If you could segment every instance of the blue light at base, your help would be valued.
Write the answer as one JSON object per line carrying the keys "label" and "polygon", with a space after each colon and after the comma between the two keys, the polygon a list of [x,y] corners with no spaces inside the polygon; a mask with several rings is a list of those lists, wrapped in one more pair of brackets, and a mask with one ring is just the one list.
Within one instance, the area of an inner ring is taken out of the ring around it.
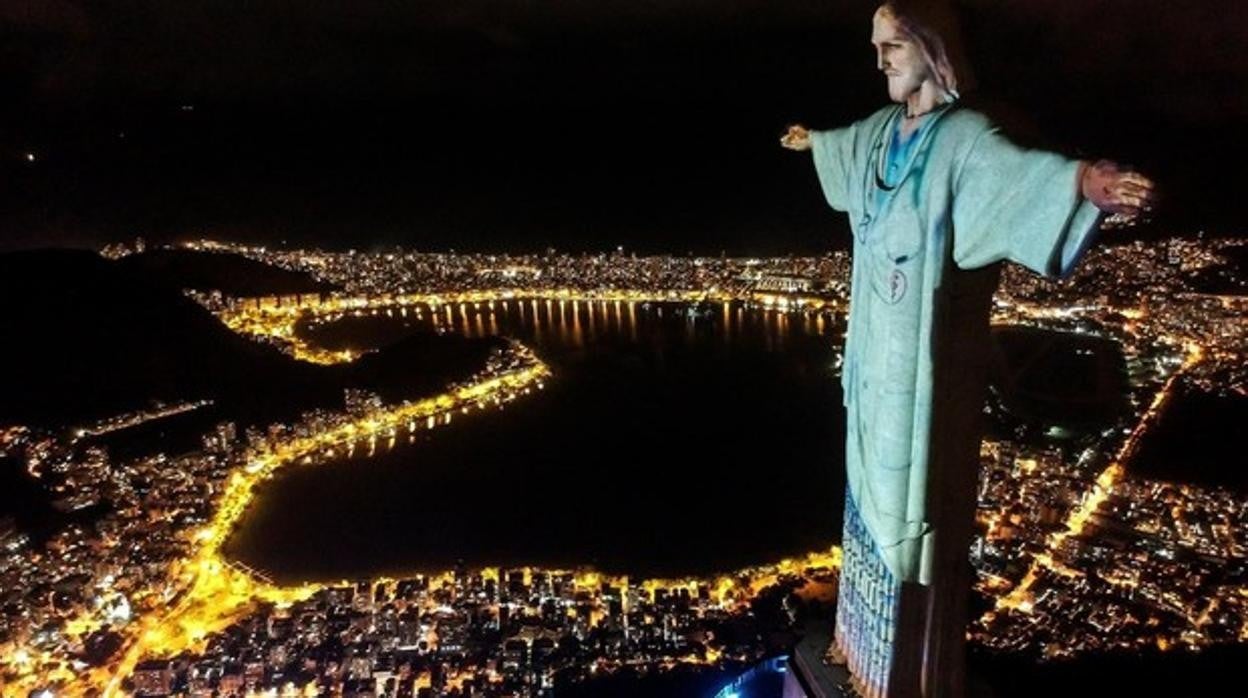
{"label": "blue light at base", "polygon": [[[784,673],[787,669],[788,655],[783,655],[765,660],[754,666],[740,675],[723,687],[715,694],[714,698],[755,698],[755,689],[763,688],[764,694],[769,694],[769,689],[761,687],[776,681],[776,676]],[[746,689],[751,687],[754,683],[753,689],[747,692]],[[779,696],[777,683],[777,687],[776,698]],[[769,698],[764,695],[757,698]],[[774,678],[766,680],[769,676]]]}

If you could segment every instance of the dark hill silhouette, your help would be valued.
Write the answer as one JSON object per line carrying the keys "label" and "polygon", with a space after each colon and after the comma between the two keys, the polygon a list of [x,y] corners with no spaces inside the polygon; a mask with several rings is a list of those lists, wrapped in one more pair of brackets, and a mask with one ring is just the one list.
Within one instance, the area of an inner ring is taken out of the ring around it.
{"label": "dark hill silhouette", "polygon": [[285,270],[232,253],[200,252],[177,249],[158,249],[138,254],[132,254],[117,261],[117,266],[125,272],[160,280],[177,288],[188,288],[205,291],[217,289],[228,295],[244,296],[282,295],[298,293],[329,292],[337,288],[331,284],[318,281],[307,273]]}
{"label": "dark hill silhouette", "polygon": [[20,423],[65,424],[141,407],[156,399],[168,401],[211,397],[238,409],[241,417],[261,418],[280,401],[329,406],[341,400],[336,372],[292,361],[276,350],[237,336],[177,288],[84,251],[57,250],[20,252],[0,256],[0,293],[8,302],[5,361],[2,370],[5,388],[0,403],[0,420]]}
{"label": "dark hill silhouette", "polygon": [[[497,342],[427,335],[404,341],[352,366],[317,366],[296,361],[275,349],[234,334],[207,311],[181,293],[176,282],[154,277],[139,265],[111,262],[87,251],[45,250],[0,254],[0,298],[4,298],[4,360],[0,368],[0,422],[59,427],[143,407],[152,402],[213,398],[221,415],[247,425],[286,421],[314,407],[340,408],[345,387],[366,387],[390,397],[415,397],[480,369],[489,350]],[[396,395],[409,387],[416,392]]]}

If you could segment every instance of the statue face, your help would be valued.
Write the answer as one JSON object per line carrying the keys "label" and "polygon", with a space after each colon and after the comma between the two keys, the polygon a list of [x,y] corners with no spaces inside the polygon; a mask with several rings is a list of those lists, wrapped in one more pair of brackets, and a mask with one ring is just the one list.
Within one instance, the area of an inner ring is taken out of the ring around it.
{"label": "statue face", "polygon": [[873,28],[871,41],[877,51],[877,68],[886,74],[889,96],[894,102],[902,102],[918,91],[924,82],[931,78],[930,69],[916,41],[900,27],[895,18],[888,12],[882,10],[876,12],[873,21]]}

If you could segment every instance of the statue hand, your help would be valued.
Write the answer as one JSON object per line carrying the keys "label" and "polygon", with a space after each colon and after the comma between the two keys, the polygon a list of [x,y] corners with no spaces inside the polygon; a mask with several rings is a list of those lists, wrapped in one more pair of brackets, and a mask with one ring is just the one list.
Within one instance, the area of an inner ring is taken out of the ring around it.
{"label": "statue hand", "polygon": [[1118,164],[1107,160],[1101,160],[1085,166],[1082,172],[1080,187],[1082,195],[1102,211],[1130,220],[1151,211],[1156,201],[1155,185],[1150,179],[1134,171],[1121,169]]}
{"label": "statue hand", "polygon": [[800,124],[790,125],[784,136],[781,137],[780,144],[784,148],[799,152],[811,149],[811,142],[810,131]]}

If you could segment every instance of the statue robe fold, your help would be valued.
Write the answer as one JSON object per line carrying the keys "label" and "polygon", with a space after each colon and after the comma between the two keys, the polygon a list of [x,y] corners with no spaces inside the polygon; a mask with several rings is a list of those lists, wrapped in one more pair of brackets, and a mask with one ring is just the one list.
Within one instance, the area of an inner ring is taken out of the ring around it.
{"label": "statue robe fold", "polygon": [[[851,305],[842,379],[847,416],[845,554],[837,622],[837,644],[870,695],[944,695],[947,691],[903,687],[889,677],[940,672],[945,676],[921,680],[960,683],[965,597],[968,582],[967,548],[973,515],[990,297],[997,280],[997,261],[1010,260],[1049,277],[1068,273],[1093,237],[1101,213],[1078,194],[1077,162],[1052,153],[1023,149],[1006,140],[985,116],[953,104],[930,115],[912,155],[900,172],[884,173],[888,146],[904,108],[894,104],[846,128],[812,133],[813,156],[821,188],[830,207],[848,213],[854,237]],[[914,650],[901,649],[900,635],[919,637]]]}

